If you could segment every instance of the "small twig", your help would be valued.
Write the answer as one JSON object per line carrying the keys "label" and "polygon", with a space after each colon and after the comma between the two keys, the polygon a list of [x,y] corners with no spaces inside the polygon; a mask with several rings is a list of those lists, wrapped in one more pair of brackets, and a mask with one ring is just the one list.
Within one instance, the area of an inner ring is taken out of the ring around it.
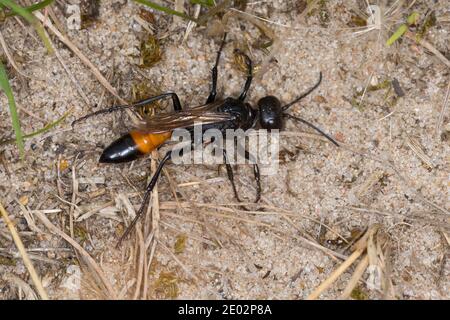
{"label": "small twig", "polygon": [[10,232],[16,246],[20,254],[34,284],[42,300],[48,300],[49,298],[36,271],[29,257],[18,233],[14,225],[10,219],[1,202],[0,203],[0,211],[5,222]]}

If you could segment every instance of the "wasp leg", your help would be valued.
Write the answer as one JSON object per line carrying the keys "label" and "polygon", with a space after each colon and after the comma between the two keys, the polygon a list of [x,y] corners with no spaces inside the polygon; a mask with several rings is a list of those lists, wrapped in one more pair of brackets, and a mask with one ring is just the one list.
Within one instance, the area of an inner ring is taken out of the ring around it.
{"label": "wasp leg", "polygon": [[247,94],[251,84],[253,77],[253,71],[252,62],[249,56],[245,54],[245,53],[238,49],[235,49],[233,53],[241,55],[244,57],[247,68],[247,75],[246,82],[245,82],[243,90],[238,99],[242,101],[245,100]]}
{"label": "wasp leg", "polygon": [[[254,203],[255,203],[259,202],[261,195],[261,189],[260,174],[259,167],[253,160],[253,158],[247,150],[245,150],[245,157],[248,161],[253,162],[254,175],[256,183],[257,183],[256,190],[256,197],[254,201]],[[228,160],[228,158],[225,149],[223,149],[223,153],[227,172],[228,178],[232,186],[233,191],[236,198],[238,202],[242,202],[238,194],[236,186],[234,180],[234,175],[232,167]],[[246,207],[241,207],[245,210],[249,211]]]}
{"label": "wasp leg", "polygon": [[228,160],[227,155],[225,149],[223,149],[223,153],[226,169],[228,178],[232,186],[233,191],[236,199],[237,199],[238,202],[242,202],[239,196],[238,195],[236,186],[234,180],[234,175],[232,167]]}
{"label": "wasp leg", "polygon": [[256,185],[256,197],[254,201],[254,203],[260,202],[259,201],[261,197],[261,189],[260,172],[258,164],[256,162],[251,154],[246,150],[245,151],[245,158],[251,163],[253,163],[254,179],[255,177]]}
{"label": "wasp leg", "polygon": [[99,110],[84,116],[72,122],[72,126],[77,123],[85,120],[88,118],[102,114],[112,113],[117,111],[126,109],[130,109],[146,105],[154,101],[161,100],[169,97],[172,99],[173,105],[174,110],[178,112],[182,110],[181,104],[179,98],[176,93],[170,92],[151,97],[145,99],[132,104],[126,105],[113,106],[108,108]]}
{"label": "wasp leg", "polygon": [[283,115],[290,119],[298,121],[303,123],[307,125],[312,128],[318,132],[338,147],[340,146],[333,138],[311,123],[299,117],[294,116],[286,113],[283,113]]}
{"label": "wasp leg", "polygon": [[168,151],[160,162],[151,180],[146,189],[142,203],[136,215],[136,216],[120,238],[116,246],[117,249],[121,244],[126,237],[130,234],[137,222],[143,214],[148,205],[149,199],[154,188],[161,173],[162,169],[167,161],[171,158],[172,151]]}
{"label": "wasp leg", "polygon": [[218,70],[218,66],[221,54],[222,51],[226,41],[227,33],[224,33],[224,35],[221,44],[217,53],[217,55],[214,67],[212,69],[212,84],[209,96],[208,97],[205,104],[208,104],[214,102],[217,94],[217,86]]}

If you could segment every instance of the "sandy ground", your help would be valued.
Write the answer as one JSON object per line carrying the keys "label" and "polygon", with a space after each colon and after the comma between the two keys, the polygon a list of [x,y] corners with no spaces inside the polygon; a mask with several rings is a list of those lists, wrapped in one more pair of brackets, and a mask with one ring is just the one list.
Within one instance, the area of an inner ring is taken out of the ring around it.
{"label": "sandy ground", "polygon": [[[97,108],[117,103],[73,52],[52,37],[62,59],[89,100],[84,101],[55,55],[48,55],[34,33],[21,27],[15,19],[9,19],[0,27],[5,41],[27,77],[21,76],[8,65],[24,132],[31,132],[71,111],[68,119],[55,129],[26,141],[26,159],[20,162],[15,145],[1,146],[3,164],[0,168],[0,200],[14,221],[46,290],[52,299],[104,298],[119,297],[218,299],[304,299],[338,267],[340,260],[323,250],[305,243],[304,238],[345,257],[352,253],[335,241],[337,233],[345,238],[378,222],[389,239],[390,251],[386,258],[394,293],[390,297],[401,299],[449,299],[449,291],[449,132],[448,111],[444,114],[442,126],[439,121],[449,83],[449,67],[414,41],[404,39],[388,48],[384,45],[386,34],[373,30],[358,35],[347,25],[356,9],[365,10],[365,2],[327,1],[324,19],[321,11],[309,16],[302,15],[301,1],[257,1],[248,3],[247,12],[269,19],[279,41],[269,70],[253,83],[248,98],[252,104],[265,95],[275,95],[287,103],[313,85],[322,70],[324,80],[318,89],[289,111],[318,125],[344,144],[340,149],[318,139],[307,127],[288,121],[281,148],[283,156],[277,175],[262,177],[262,204],[267,209],[256,212],[235,211],[235,201],[224,170],[211,165],[166,166],[171,182],[164,174],[158,186],[157,200],[153,199],[153,222],[149,215],[139,229],[119,250],[113,247],[123,230],[123,217],[130,221],[130,201],[137,209],[150,167],[149,157],[124,165],[100,165],[97,161],[103,148],[132,127],[125,113],[92,118],[72,129],[69,122]],[[66,34],[118,91],[122,98],[132,101],[131,86],[145,82],[164,91],[175,91],[186,106],[198,105],[207,98],[210,73],[219,42],[201,27],[194,29],[183,43],[187,23],[159,13],[155,14],[154,34],[161,39],[162,60],[149,69],[138,68],[140,40],[147,32],[134,18],[141,7],[128,1],[113,1],[101,5],[98,21],[83,30],[65,30]],[[0,225],[0,299],[35,297],[33,284],[3,221]],[[245,76],[235,68],[232,50],[246,36],[253,41],[260,33],[248,20],[232,18],[228,26],[229,36],[219,68],[219,90],[222,96],[237,96]],[[424,15],[429,8],[434,10],[439,22],[426,33],[426,40],[449,59],[449,6],[442,1],[435,5],[420,0],[409,11],[383,21],[383,28],[396,26],[413,9]],[[56,210],[42,211],[55,227],[72,236],[96,262],[113,288],[109,291],[100,285],[92,265],[73,247],[41,223],[35,210]],[[386,89],[365,93],[362,108],[350,102],[369,82],[374,85],[396,78],[405,94],[394,103],[395,93]],[[255,196],[251,167],[236,167],[239,192],[250,200]],[[370,287],[366,271],[352,298],[379,299],[387,296],[383,289]],[[352,275],[352,266],[320,298],[337,299]],[[6,97],[1,94],[0,138],[12,137]],[[255,49],[254,60],[259,63],[264,56]],[[177,207],[173,190],[184,207]],[[55,9],[64,26],[65,18]],[[76,216],[71,228],[70,215]],[[74,180],[78,186],[74,196]]]}

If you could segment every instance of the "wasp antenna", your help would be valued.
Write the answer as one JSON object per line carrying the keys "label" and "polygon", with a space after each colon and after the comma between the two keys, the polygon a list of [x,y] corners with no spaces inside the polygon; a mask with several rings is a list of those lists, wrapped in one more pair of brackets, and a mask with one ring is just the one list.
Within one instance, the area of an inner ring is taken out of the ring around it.
{"label": "wasp antenna", "polygon": [[133,108],[137,105],[135,104],[131,104],[133,105],[126,105],[114,106],[104,109],[99,110],[86,115],[73,121],[72,124],[72,126],[77,123],[83,121],[87,119],[98,115],[110,113],[121,110]]}
{"label": "wasp antenna", "polygon": [[282,107],[282,110],[285,111],[294,104],[298,102],[302,99],[307,96],[317,88],[320,84],[322,80],[322,72],[320,72],[319,75],[319,79],[317,83],[311,88],[306,92],[291,102]]}
{"label": "wasp antenna", "polygon": [[311,123],[299,117],[298,117],[285,113],[282,114],[289,118],[303,123],[307,125],[315,130],[325,137],[331,142],[338,147],[340,146],[333,138]]}

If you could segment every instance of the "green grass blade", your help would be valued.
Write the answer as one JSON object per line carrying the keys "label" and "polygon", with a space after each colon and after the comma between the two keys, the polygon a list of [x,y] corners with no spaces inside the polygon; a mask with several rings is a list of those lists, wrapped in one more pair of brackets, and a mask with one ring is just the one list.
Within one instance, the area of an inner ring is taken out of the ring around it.
{"label": "green grass blade", "polygon": [[197,20],[183,13],[164,6],[159,5],[147,0],[133,0],[136,2],[144,5],[159,11],[164,12],[168,14],[178,16],[191,21],[196,22]]}
{"label": "green grass blade", "polygon": [[23,159],[24,155],[24,140],[21,128],[13,93],[11,89],[10,85],[4,65],[0,61],[0,86],[5,93],[8,99],[9,104],[9,108],[12,122],[12,125],[14,129],[16,139],[15,139],[17,146],[19,150],[20,158]]}
{"label": "green grass blade", "polygon": [[[24,8],[26,10],[31,13],[31,12],[35,11],[40,10],[48,6],[54,2],[54,0],[45,0],[40,2],[29,6]],[[5,14],[5,17],[10,17],[14,16],[18,14],[17,12],[12,11]]]}
{"label": "green grass blade", "polygon": [[[50,123],[46,125],[42,128],[31,133],[23,135],[23,138],[26,139],[31,138],[44,133],[50,130],[58,125],[67,118],[67,116],[72,112],[68,111],[70,112],[67,112],[61,117],[53,122]],[[16,140],[14,139],[9,139],[1,141],[0,142],[0,146],[3,145],[12,143]]]}
{"label": "green grass blade", "polygon": [[41,23],[25,8],[19,5],[15,2],[11,0],[0,0],[0,4],[9,8],[14,12],[19,15],[21,16],[31,24],[36,30],[36,31],[42,40],[49,53],[52,53],[52,47],[46,35],[43,27]]}
{"label": "green grass blade", "polygon": [[211,7],[214,6],[214,1],[212,0],[190,0],[190,3],[193,4],[199,4],[203,6]]}
{"label": "green grass blade", "polygon": [[42,128],[34,132],[27,134],[26,133],[23,137],[26,139],[31,138],[44,133],[55,127],[65,120],[70,113],[71,112],[66,112],[63,116],[53,122],[50,123],[46,125]]}

